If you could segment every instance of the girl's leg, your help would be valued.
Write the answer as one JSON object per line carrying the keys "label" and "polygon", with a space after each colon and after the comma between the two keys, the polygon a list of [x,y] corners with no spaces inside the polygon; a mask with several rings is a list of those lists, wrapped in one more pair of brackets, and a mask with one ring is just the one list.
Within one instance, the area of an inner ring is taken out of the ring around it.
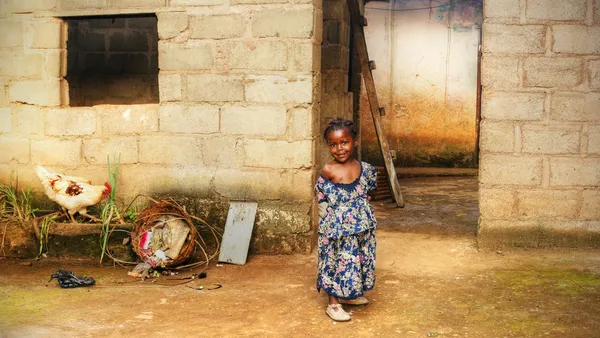
{"label": "girl's leg", "polygon": [[330,295],[329,296],[329,304],[339,304],[339,301],[337,297]]}

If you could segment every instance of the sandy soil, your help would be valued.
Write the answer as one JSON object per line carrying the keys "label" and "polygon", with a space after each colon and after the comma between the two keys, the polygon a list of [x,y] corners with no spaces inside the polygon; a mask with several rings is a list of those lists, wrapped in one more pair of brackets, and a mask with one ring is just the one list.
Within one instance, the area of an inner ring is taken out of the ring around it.
{"label": "sandy soil", "polygon": [[[408,206],[404,209],[394,208],[391,203],[376,203],[379,220],[376,288],[367,295],[371,302],[365,306],[346,307],[353,312],[353,320],[347,323],[334,323],[325,314],[326,296],[315,291],[316,256],[312,255],[270,256],[251,256],[245,266],[226,265],[210,267],[207,278],[182,285],[161,285],[181,282],[162,278],[143,282],[126,276],[127,270],[120,267],[98,266],[96,261],[47,259],[35,262],[0,259],[0,337],[131,336],[185,337],[190,336],[268,336],[315,337],[320,336],[381,337],[521,337],[525,336],[574,337],[600,336],[600,256],[596,250],[524,250],[501,252],[479,252],[474,235],[477,217],[475,178],[433,178],[402,181]],[[94,277],[98,285],[88,288],[60,289],[55,281],[48,282],[48,277],[60,267]],[[221,289],[207,290],[216,283],[223,285]],[[202,291],[189,288],[205,286]]]}

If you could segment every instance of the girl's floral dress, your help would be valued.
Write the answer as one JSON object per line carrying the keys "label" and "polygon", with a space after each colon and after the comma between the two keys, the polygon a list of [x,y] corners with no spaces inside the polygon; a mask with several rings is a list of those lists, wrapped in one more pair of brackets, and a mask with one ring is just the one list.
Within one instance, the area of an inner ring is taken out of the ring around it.
{"label": "girl's floral dress", "polygon": [[362,296],[364,291],[370,290],[374,287],[375,279],[375,251],[376,241],[375,236],[376,220],[373,211],[366,194],[376,188],[376,169],[368,163],[360,162],[361,172],[359,176],[353,183],[347,184],[332,183],[321,175],[318,179],[315,188],[317,199],[320,206],[325,208],[324,216],[319,220],[318,255],[318,266],[317,289],[324,289],[328,294],[345,299],[352,299]]}

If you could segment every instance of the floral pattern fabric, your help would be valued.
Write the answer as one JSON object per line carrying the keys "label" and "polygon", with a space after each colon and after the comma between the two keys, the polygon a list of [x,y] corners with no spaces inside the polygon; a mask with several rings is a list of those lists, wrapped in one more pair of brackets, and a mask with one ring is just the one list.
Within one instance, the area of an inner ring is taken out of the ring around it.
{"label": "floral pattern fabric", "polygon": [[322,176],[318,178],[315,189],[319,205],[325,205],[325,212],[319,223],[318,252],[318,266],[317,289],[324,289],[326,293],[343,299],[352,299],[362,296],[364,291],[370,290],[374,287],[375,279],[375,254],[376,240],[375,236],[376,220],[373,211],[366,194],[376,188],[376,169],[368,163],[361,162],[361,172],[359,176],[352,184],[340,184],[331,182]]}

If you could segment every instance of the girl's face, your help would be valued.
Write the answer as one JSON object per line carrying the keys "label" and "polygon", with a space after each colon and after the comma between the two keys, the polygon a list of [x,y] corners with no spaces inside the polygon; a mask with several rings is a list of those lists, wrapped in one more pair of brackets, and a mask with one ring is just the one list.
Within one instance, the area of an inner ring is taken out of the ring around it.
{"label": "girl's face", "polygon": [[345,128],[334,130],[327,135],[327,139],[328,145],[330,152],[336,161],[340,163],[344,163],[351,159],[357,142],[352,136],[351,132]]}

